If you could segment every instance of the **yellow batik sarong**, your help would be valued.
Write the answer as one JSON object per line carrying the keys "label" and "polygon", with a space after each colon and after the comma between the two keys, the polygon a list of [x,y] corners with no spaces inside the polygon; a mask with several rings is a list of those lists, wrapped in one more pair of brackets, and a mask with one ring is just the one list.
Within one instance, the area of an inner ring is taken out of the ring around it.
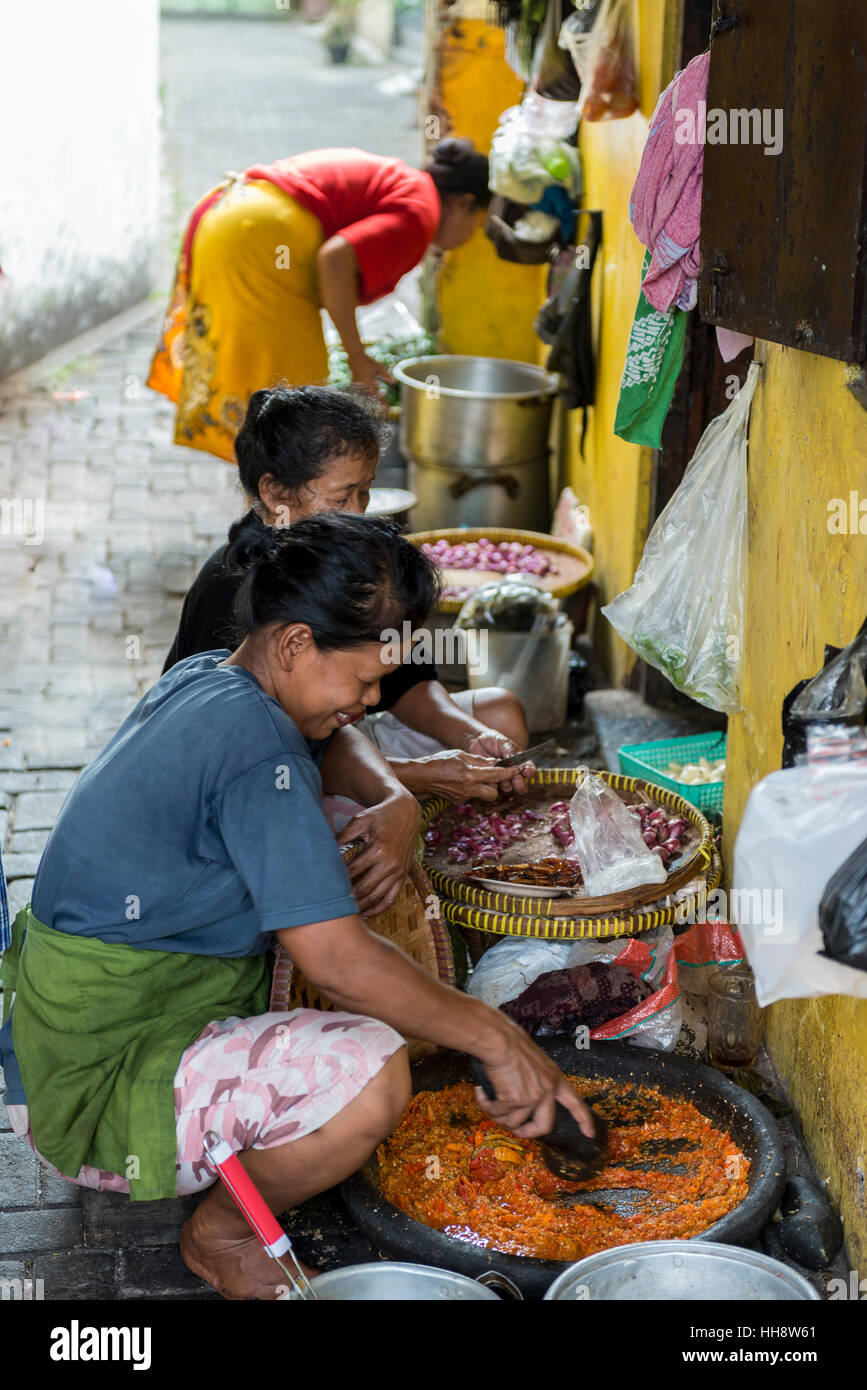
{"label": "yellow batik sarong", "polygon": [[252,392],[275,385],[325,384],[329,372],[322,326],[315,256],[325,237],[317,218],[268,181],[229,182],[219,199],[204,212],[195,232],[190,266],[182,251],[173,292],[147,384],[177,403],[174,443],[206,451],[234,463],[234,442]]}

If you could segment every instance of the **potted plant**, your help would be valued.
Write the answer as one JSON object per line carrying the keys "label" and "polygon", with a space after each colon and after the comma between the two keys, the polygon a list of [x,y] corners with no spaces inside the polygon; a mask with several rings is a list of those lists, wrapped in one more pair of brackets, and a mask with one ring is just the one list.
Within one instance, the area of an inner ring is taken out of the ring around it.
{"label": "potted plant", "polygon": [[325,19],[324,32],[324,40],[333,63],[343,63],[347,61],[350,52],[352,39],[355,29],[355,11],[359,0],[336,0]]}

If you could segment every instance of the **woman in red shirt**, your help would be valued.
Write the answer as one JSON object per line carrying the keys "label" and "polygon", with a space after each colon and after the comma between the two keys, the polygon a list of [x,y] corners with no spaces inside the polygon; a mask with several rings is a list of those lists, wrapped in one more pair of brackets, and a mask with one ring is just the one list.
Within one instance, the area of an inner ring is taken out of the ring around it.
{"label": "woman in red shirt", "polygon": [[389,294],[432,245],[447,251],[467,241],[480,224],[489,200],[487,159],[468,140],[448,139],[435,145],[424,170],[356,149],[319,150],[252,167],[242,175],[231,175],[202,199],[190,218],[179,259],[174,290],[147,384],[177,403],[175,442],[234,461],[234,439],[253,391],[283,382],[294,386],[326,382],[328,367],[320,310],[327,309],[341,337],[355,381],[371,387],[384,369],[364,352],[355,321],[355,308]]}

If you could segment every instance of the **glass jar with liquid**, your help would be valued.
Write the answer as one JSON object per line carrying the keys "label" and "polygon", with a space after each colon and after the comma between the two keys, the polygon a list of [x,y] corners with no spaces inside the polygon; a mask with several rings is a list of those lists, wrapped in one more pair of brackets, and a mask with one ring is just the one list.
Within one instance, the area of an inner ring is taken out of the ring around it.
{"label": "glass jar with liquid", "polygon": [[708,1046],[711,1064],[724,1072],[751,1068],[756,1061],[762,1037],[762,1012],[757,1002],[752,971],[745,965],[718,969],[710,976],[708,1003]]}

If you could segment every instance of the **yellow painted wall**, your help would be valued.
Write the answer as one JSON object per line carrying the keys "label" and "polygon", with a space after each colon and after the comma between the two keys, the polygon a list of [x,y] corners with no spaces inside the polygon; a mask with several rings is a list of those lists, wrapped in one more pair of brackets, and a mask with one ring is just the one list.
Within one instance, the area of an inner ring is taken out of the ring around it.
{"label": "yellow painted wall", "polygon": [[[594,276],[594,327],[597,361],[596,404],[590,413],[583,458],[580,451],[580,414],[570,416],[567,438],[567,477],[580,498],[588,505],[596,539],[596,576],[603,604],[631,584],[649,525],[653,472],[653,451],[620,441],[612,432],[626,347],[638,296],[643,250],[628,219],[628,201],[640,161],[650,119],[659,94],[674,73],[674,44],[680,21],[680,6],[660,0],[642,0],[638,7],[639,33],[640,108],[630,119],[581,124],[580,143],[585,185],[584,207],[603,211],[603,241]],[[637,659],[603,618],[596,633],[597,647],[615,685],[621,683]]]}
{"label": "yellow painted wall", "polygon": [[[539,344],[531,325],[541,302],[542,277],[539,268],[518,266],[501,261],[481,230],[465,245],[448,254],[439,276],[438,299],[441,344],[444,351],[537,361]],[[432,110],[444,113],[444,134],[471,138],[478,148],[487,152],[501,112],[520,101],[523,85],[504,60],[504,32],[481,18],[467,17],[454,5],[439,28]]]}
{"label": "yellow painted wall", "polygon": [[[749,455],[749,568],[745,652],[745,712],[730,719],[725,810],[727,844],[731,847],[749,792],[755,782],[781,765],[780,707],[784,695],[800,679],[820,670],[825,642],[840,646],[851,640],[867,612],[867,536],[828,534],[828,500],[848,497],[851,489],[867,499],[867,414],[846,388],[846,364],[761,342],[755,356],[765,364],[752,406]],[[867,1002],[835,996],[811,1001],[785,1001],[771,1007],[766,1014],[766,1038],[801,1120],[820,1176],[826,1179],[843,1215],[849,1254],[867,1277]]]}
{"label": "yellow painted wall", "polygon": [[[826,640],[840,646],[851,638],[867,611],[867,536],[829,536],[827,502],[854,489],[867,498],[867,414],[846,389],[845,364],[761,343],[756,356],[766,364],[753,406],[750,447],[749,586],[745,654],[745,712],[731,720],[725,813],[728,845],[732,843],[751,786],[780,764],[780,701],[796,680],[819,669]],[[612,429],[626,344],[637,297],[642,252],[628,222],[627,206],[654,103],[675,70],[683,0],[638,0],[641,106],[630,120],[582,126],[580,142],[586,187],[585,206],[604,212],[604,241],[594,287],[598,386],[583,458],[579,454],[580,419],[569,417],[565,432],[568,476],[593,516],[603,602],[629,585],[644,541],[650,512],[653,456],[614,437]],[[766,1015],[767,1038],[818,1166],[843,1214],[849,1255],[867,1277],[867,1003],[834,997],[774,1005]],[[543,290],[538,272],[501,263],[481,236],[452,256],[441,279],[440,302],[447,350],[538,359],[538,346],[530,327]],[[520,85],[503,60],[502,35],[478,18],[452,19],[441,32],[441,97],[455,132],[488,144],[500,110],[518,100]],[[615,683],[626,674],[635,658],[616,636],[599,631],[600,644]]]}

